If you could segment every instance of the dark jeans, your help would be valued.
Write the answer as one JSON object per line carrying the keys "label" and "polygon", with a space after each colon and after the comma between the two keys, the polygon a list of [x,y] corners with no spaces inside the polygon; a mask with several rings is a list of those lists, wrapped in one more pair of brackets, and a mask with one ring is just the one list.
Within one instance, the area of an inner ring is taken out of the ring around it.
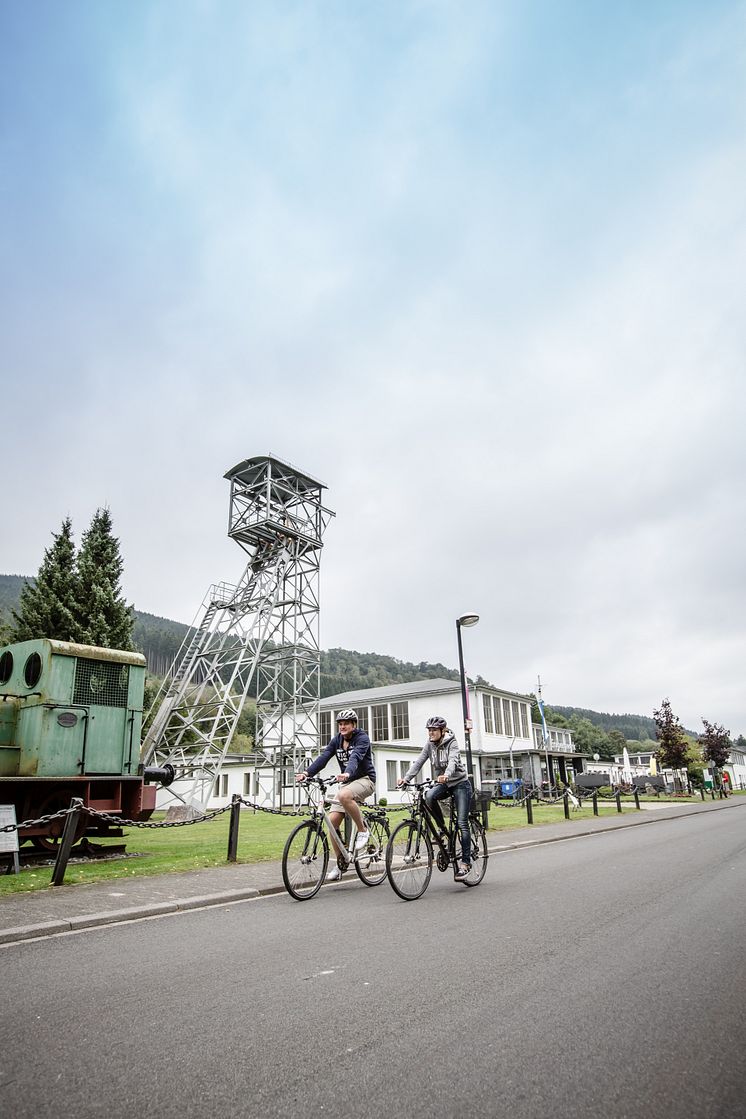
{"label": "dark jeans", "polygon": [[462,860],[465,864],[470,865],[471,859],[471,845],[468,816],[472,795],[472,788],[470,780],[466,779],[449,789],[446,783],[436,784],[425,792],[425,801],[433,816],[439,829],[443,832],[447,831],[439,801],[448,795],[453,797],[462,844]]}

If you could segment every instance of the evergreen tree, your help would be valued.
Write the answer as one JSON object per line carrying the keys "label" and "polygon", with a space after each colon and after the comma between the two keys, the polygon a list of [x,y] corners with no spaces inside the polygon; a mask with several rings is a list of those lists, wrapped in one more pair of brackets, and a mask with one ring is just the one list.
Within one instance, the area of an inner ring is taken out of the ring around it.
{"label": "evergreen tree", "polygon": [[84,644],[127,650],[132,648],[133,611],[121,595],[120,582],[123,565],[118,539],[113,536],[111,517],[108,508],[100,508],[96,512],[87,531],[83,537],[77,563],[78,589],[77,615],[80,621],[81,639]]}
{"label": "evergreen tree", "polygon": [[67,517],[63,522],[59,533],[53,535],[53,544],[46,551],[34,583],[25,582],[21,591],[19,610],[13,610],[14,627],[11,638],[14,642],[46,637],[66,641],[80,641],[80,629],[77,619],[77,579],[71,518]]}

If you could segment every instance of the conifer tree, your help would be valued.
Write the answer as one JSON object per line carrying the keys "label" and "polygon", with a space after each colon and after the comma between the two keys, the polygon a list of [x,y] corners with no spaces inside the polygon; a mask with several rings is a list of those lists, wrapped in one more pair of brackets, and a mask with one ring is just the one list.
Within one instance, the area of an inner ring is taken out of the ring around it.
{"label": "conifer tree", "polygon": [[45,551],[44,558],[34,582],[26,582],[22,588],[18,612],[13,610],[14,625],[11,637],[12,642],[46,637],[66,641],[76,641],[81,638],[77,617],[77,578],[71,518],[67,517],[63,522],[59,533],[53,535],[53,544]]}
{"label": "conifer tree", "polygon": [[113,536],[111,516],[108,508],[98,508],[83,538],[77,562],[77,577],[78,593],[77,614],[80,625],[81,641],[86,644],[126,650],[132,648],[133,611],[121,594],[120,581],[123,565],[118,539]]}

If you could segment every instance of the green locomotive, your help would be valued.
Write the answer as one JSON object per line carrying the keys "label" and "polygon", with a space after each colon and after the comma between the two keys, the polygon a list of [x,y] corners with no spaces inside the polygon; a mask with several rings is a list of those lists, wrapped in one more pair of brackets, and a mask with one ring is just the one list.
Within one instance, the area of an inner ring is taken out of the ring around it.
{"label": "green locomotive", "polygon": [[[37,820],[69,806],[72,797],[80,797],[87,807],[132,820],[146,820],[155,808],[157,786],[146,782],[155,778],[167,785],[174,772],[144,771],[139,763],[146,664],[144,655],[47,639],[12,644],[0,649],[0,803],[15,806],[16,821]],[[59,841],[64,822],[65,817],[19,830],[19,841],[29,840],[42,849],[53,850]],[[83,815],[80,835],[98,836],[122,834],[114,825]]]}

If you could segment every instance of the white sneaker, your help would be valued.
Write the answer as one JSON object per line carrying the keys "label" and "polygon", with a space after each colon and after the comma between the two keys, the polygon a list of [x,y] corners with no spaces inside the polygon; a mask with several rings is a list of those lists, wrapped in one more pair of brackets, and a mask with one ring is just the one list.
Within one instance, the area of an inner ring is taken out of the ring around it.
{"label": "white sneaker", "polygon": [[328,870],[324,880],[327,882],[339,881],[342,877],[342,873],[337,865]]}
{"label": "white sneaker", "polygon": [[367,846],[370,838],[369,831],[362,831],[358,833],[355,844],[355,853],[362,852]]}

